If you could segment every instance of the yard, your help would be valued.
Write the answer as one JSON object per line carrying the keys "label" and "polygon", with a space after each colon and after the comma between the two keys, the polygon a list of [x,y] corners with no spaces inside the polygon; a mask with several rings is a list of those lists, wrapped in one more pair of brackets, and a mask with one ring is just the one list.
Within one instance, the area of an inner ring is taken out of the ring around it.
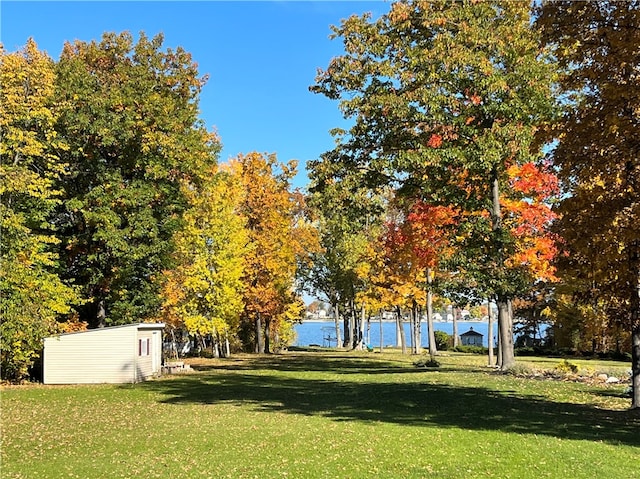
{"label": "yard", "polygon": [[[624,386],[503,375],[484,367],[485,358],[459,354],[440,356],[441,367],[435,370],[414,368],[415,357],[404,357],[396,353],[293,352],[271,356],[239,356],[225,360],[194,360],[194,372],[133,385],[55,386],[31,385],[2,388],[2,478],[279,478],[452,478],[463,477],[530,478],[640,478],[640,414],[628,411],[629,400],[623,396]],[[621,375],[630,365],[612,362],[575,361],[581,369]],[[521,358],[530,367],[553,368],[559,359]]]}

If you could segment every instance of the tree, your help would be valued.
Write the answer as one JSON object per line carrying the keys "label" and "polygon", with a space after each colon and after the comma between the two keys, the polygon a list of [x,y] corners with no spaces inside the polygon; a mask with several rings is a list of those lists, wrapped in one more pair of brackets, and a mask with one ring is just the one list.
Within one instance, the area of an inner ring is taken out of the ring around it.
{"label": "tree", "polygon": [[217,138],[205,130],[198,118],[198,96],[204,81],[188,53],[181,49],[162,51],[162,35],[149,39],[143,33],[135,44],[130,34],[106,33],[100,42],[65,44],[56,71],[57,100],[61,109],[56,130],[69,147],[60,153],[71,173],[60,183],[66,194],[64,205],[57,218],[63,236],[62,251],[68,278],[73,278],[81,287],[87,303],[80,311],[80,316],[94,327],[140,321],[155,315],[161,302],[159,292],[161,272],[170,265],[173,235],[179,229],[186,202],[181,185],[184,178],[197,176],[197,171],[206,171],[215,159]]}
{"label": "tree", "polygon": [[337,130],[337,146],[319,167],[327,176],[369,187],[390,184],[400,195],[422,199],[426,204],[455,208],[465,215],[458,232],[458,264],[496,297],[503,351],[503,369],[514,364],[511,301],[536,274],[530,263],[513,260],[521,245],[509,223],[510,217],[505,200],[528,201],[526,192],[509,190],[510,170],[528,164],[538,166],[542,157],[540,146],[533,141],[536,131],[548,121],[555,110],[550,86],[554,77],[554,68],[539,46],[539,39],[532,28],[528,4],[519,2],[483,2],[409,1],[393,3],[389,13],[372,22],[369,15],[351,17],[334,29],[335,36],[343,38],[345,54],[333,59],[327,69],[319,73],[312,91],[340,100],[340,107],[345,116],[353,119],[353,126],[347,131]]}
{"label": "tree", "polygon": [[[319,249],[311,255],[310,268],[301,269],[302,282],[309,293],[319,295],[329,302],[334,312],[336,335],[338,347],[354,346],[357,341],[357,334],[353,334],[356,327],[353,320],[356,296],[365,290],[364,283],[369,259],[368,250],[371,242],[376,236],[380,215],[382,211],[380,195],[362,189],[355,191],[339,182],[333,182],[322,169],[323,162],[311,162],[312,166],[309,204],[316,219],[319,244]],[[341,341],[340,326],[340,314],[343,318],[344,339]]]}
{"label": "tree", "polygon": [[229,354],[229,337],[237,338],[241,314],[244,308],[242,279],[244,274],[245,257],[249,252],[249,239],[241,209],[243,194],[239,180],[227,172],[212,168],[202,172],[200,186],[184,181],[184,193],[190,206],[184,213],[184,225],[175,235],[175,267],[164,272],[166,280],[163,289],[162,317],[170,325],[177,328],[184,327],[188,333],[202,339],[211,337],[211,346],[215,356]]}
{"label": "tree", "polygon": [[638,1],[618,2],[608,1],[579,3],[559,1],[544,3],[540,13],[539,25],[543,31],[545,43],[552,47],[564,72],[560,83],[567,110],[555,130],[558,144],[551,154],[562,181],[564,198],[559,208],[559,231],[564,240],[565,256],[561,266],[565,277],[576,277],[583,286],[580,297],[588,303],[606,302],[612,315],[631,333],[633,391],[632,408],[640,408],[640,204],[637,199],[640,192],[640,148],[638,144],[638,131],[640,124],[640,50],[640,5]]}
{"label": "tree", "polygon": [[57,322],[61,315],[68,314],[72,305],[79,303],[76,291],[61,280],[58,274],[58,257],[54,249],[58,241],[51,218],[52,212],[60,200],[60,192],[54,185],[64,173],[65,166],[56,152],[65,150],[66,144],[56,134],[54,127],[59,115],[54,100],[54,62],[43,52],[39,51],[35,42],[31,38],[22,50],[8,54],[0,45],[0,132],[0,228],[2,240],[0,278],[0,309],[3,318],[0,324],[2,378],[19,380],[26,376],[29,368],[38,357],[42,348],[42,338],[59,330]]}
{"label": "tree", "polygon": [[436,271],[441,263],[446,261],[451,255],[451,233],[458,220],[456,211],[449,207],[443,206],[432,206],[419,201],[412,205],[408,219],[411,225],[412,242],[414,250],[418,258],[418,262],[425,270],[427,296],[426,301],[426,309],[429,339],[429,354],[433,360],[437,350],[433,319],[433,283]]}
{"label": "tree", "polygon": [[250,247],[245,259],[245,269],[243,277],[244,305],[243,319],[245,343],[252,344],[257,353],[271,352],[271,340],[278,342],[279,333],[286,331],[288,326],[303,313],[304,305],[293,289],[297,265],[301,254],[305,249],[303,241],[307,236],[296,231],[299,208],[289,188],[290,179],[295,175],[296,163],[283,164],[278,162],[275,155],[263,155],[255,152],[247,155],[240,155],[229,164],[230,172],[237,177],[243,190],[243,194],[240,211],[246,219],[246,228]]}

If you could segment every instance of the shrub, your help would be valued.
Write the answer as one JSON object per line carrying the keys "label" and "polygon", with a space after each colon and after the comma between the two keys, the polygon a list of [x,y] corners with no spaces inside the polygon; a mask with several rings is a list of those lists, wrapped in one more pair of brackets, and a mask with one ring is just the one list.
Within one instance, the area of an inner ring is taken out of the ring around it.
{"label": "shrub", "polygon": [[578,366],[570,362],[566,359],[564,359],[564,360],[556,365],[554,369],[559,372],[566,374],[576,374],[578,371]]}
{"label": "shrub", "polygon": [[508,375],[509,374],[520,377],[528,377],[536,375],[536,371],[530,367],[524,364],[516,363],[505,371]]}
{"label": "shrub", "polygon": [[413,363],[415,367],[422,368],[436,368],[440,367],[440,362],[433,358],[423,358]]}
{"label": "shrub", "polygon": [[488,348],[480,347],[482,346],[456,346],[456,347],[452,349],[457,352],[467,353],[472,354],[476,354],[483,355],[488,354]]}
{"label": "shrub", "polygon": [[437,350],[442,351],[446,351],[448,348],[451,340],[451,336],[445,332],[439,330],[434,332],[435,337],[435,341]]}

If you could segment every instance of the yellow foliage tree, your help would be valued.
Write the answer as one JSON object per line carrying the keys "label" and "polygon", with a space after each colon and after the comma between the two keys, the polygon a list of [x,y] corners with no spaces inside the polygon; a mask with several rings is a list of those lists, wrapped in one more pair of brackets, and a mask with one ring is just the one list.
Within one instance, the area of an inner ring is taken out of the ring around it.
{"label": "yellow foliage tree", "polygon": [[[237,334],[240,315],[244,307],[242,277],[244,273],[245,258],[250,247],[244,218],[240,211],[240,201],[243,195],[240,183],[229,172],[219,171],[213,166],[203,172],[200,186],[193,182],[185,182],[183,190],[190,205],[184,216],[184,226],[175,236],[177,267],[165,272],[163,317],[170,327],[184,327],[191,334],[199,338],[204,345],[204,338],[211,338],[211,346],[215,355],[229,353],[229,338]],[[220,351],[220,344],[227,346]]]}
{"label": "yellow foliage tree", "polygon": [[0,228],[2,232],[2,243],[0,277],[0,307],[3,317],[0,326],[2,357],[2,377],[17,380],[27,375],[28,369],[40,353],[43,337],[57,331],[57,318],[70,312],[70,305],[79,301],[75,290],[62,282],[56,272],[58,257],[55,252],[56,239],[50,219],[50,215],[60,196],[54,185],[65,169],[55,152],[65,149],[65,144],[57,138],[54,128],[57,116],[53,99],[55,74],[52,60],[30,39],[22,50],[8,54],[0,45],[0,132]]}

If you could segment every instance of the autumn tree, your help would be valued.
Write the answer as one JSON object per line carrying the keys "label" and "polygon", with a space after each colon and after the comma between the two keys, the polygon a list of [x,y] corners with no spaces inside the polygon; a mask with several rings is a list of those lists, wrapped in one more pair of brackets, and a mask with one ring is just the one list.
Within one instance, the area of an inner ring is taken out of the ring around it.
{"label": "autumn tree", "polygon": [[407,219],[410,226],[410,236],[409,241],[417,258],[416,263],[425,270],[426,310],[429,340],[429,353],[432,358],[437,352],[433,318],[434,280],[437,272],[452,254],[454,242],[452,236],[459,220],[457,211],[447,206],[433,206],[417,200],[411,206]]}
{"label": "autumn tree", "polygon": [[565,256],[561,264],[564,277],[577,279],[582,288],[575,296],[588,304],[606,304],[609,314],[631,334],[633,399],[631,407],[640,408],[640,206],[638,199],[640,184],[640,148],[637,140],[640,123],[640,49],[640,1],[616,2],[611,1],[585,2],[555,1],[543,3],[539,21],[547,45],[551,46],[563,70],[560,84],[565,105],[565,113],[556,129],[558,143],[552,154],[554,164],[558,169],[564,193],[560,209],[559,231],[564,240]]}
{"label": "autumn tree", "polygon": [[66,43],[56,69],[56,85],[60,114],[56,124],[56,130],[69,147],[59,153],[70,171],[61,184],[67,196],[57,219],[63,238],[62,251],[68,278],[74,278],[88,302],[79,313],[92,327],[140,321],[155,314],[160,304],[159,288],[161,272],[170,265],[173,234],[179,229],[186,202],[181,186],[181,180],[207,168],[215,159],[216,138],[205,130],[198,118],[198,97],[204,82],[189,54],[182,49],[162,49],[163,37],[159,35],[150,40],[142,33],[136,43],[129,33],[106,33],[100,41]]}
{"label": "autumn tree", "polygon": [[249,239],[241,209],[243,193],[239,180],[227,171],[217,171],[216,166],[200,172],[201,180],[196,182],[184,180],[183,189],[189,206],[183,215],[183,226],[175,235],[174,268],[164,271],[163,302],[161,317],[169,326],[177,329],[184,328],[191,335],[199,339],[201,343],[210,338],[214,356],[229,355],[229,338],[237,339],[241,314],[244,309],[243,294],[243,281],[245,257],[249,252]]}
{"label": "autumn tree", "polygon": [[58,154],[67,148],[66,142],[57,136],[54,126],[59,117],[54,98],[55,73],[53,61],[30,39],[22,49],[10,54],[0,46],[0,194],[1,265],[0,270],[0,310],[3,318],[0,324],[2,379],[19,380],[26,376],[29,368],[40,353],[44,337],[58,330],[57,321],[61,314],[69,314],[71,305],[78,302],[77,293],[60,279],[55,247],[58,242],[51,214],[60,201],[60,193],[55,184],[64,173],[65,167]]}
{"label": "autumn tree", "polygon": [[[509,188],[509,169],[530,163],[537,165],[541,158],[540,148],[533,141],[537,129],[548,120],[555,107],[550,86],[553,79],[553,67],[539,47],[539,40],[531,25],[529,5],[521,2],[492,2],[404,1],[392,4],[390,12],[375,21],[368,15],[351,17],[334,29],[334,36],[343,38],[345,54],[333,59],[326,70],[320,71],[312,90],[338,100],[343,114],[354,121],[348,131],[337,131],[337,145],[332,154],[325,157],[335,164],[322,166],[323,170],[343,179],[360,178],[366,186],[391,185],[400,194],[415,197],[435,206],[451,207],[466,213],[465,221],[460,221],[460,262],[493,292],[498,304],[503,351],[503,369],[514,364],[511,304],[524,282],[533,280],[528,265],[511,260],[517,251],[517,239],[508,225],[505,202],[514,194]],[[524,192],[515,192],[517,199],[524,199]]]}
{"label": "autumn tree", "polygon": [[[364,292],[369,258],[368,252],[372,241],[376,239],[382,211],[382,197],[380,192],[374,194],[363,188],[346,187],[343,183],[333,181],[330,173],[323,170],[323,166],[332,166],[331,162],[311,161],[309,204],[313,212],[319,238],[319,250],[313,253],[309,267],[300,271],[302,284],[309,293],[323,298],[331,305],[334,315],[337,343],[339,347],[353,347],[360,340],[355,319],[356,309],[356,296]],[[342,317],[344,336],[342,339],[340,323]]]}
{"label": "autumn tree", "polygon": [[244,217],[250,247],[245,259],[245,268],[243,277],[244,311],[242,316],[245,342],[254,346],[257,353],[271,352],[271,342],[278,342],[279,336],[291,329],[294,320],[298,319],[304,310],[304,305],[294,289],[297,264],[306,247],[303,243],[308,236],[297,228],[307,227],[297,224],[299,207],[290,189],[290,180],[295,175],[296,163],[292,162],[285,164],[278,162],[276,155],[263,155],[256,152],[239,156],[230,162],[230,172],[238,178],[243,191],[242,203],[239,210]]}

